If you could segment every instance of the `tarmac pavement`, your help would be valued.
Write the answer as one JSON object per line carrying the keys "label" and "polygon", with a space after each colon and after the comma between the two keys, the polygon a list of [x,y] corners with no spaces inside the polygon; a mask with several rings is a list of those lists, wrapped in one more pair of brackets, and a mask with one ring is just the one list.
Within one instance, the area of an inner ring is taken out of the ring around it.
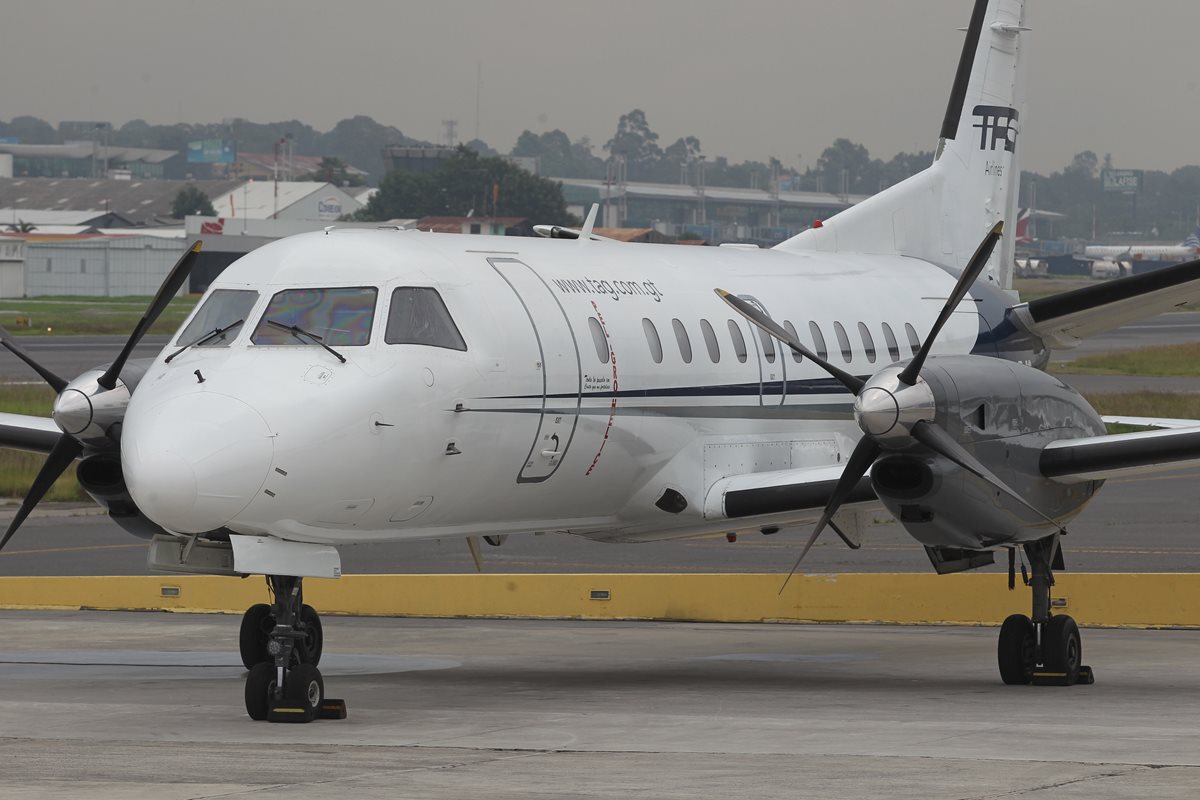
{"label": "tarmac pavement", "polygon": [[1095,686],[1005,687],[995,673],[995,628],[744,625],[325,618],[326,654],[321,665],[329,695],[347,699],[349,719],[296,726],[251,722],[242,708],[243,671],[236,654],[237,617],[91,612],[2,612],[0,629],[5,645],[0,661],[0,796],[7,798],[84,797],[95,800],[230,797],[485,798],[776,798],[1195,798],[1200,791],[1200,704],[1196,691],[1200,631],[1085,630],[1085,658],[1098,672]]}

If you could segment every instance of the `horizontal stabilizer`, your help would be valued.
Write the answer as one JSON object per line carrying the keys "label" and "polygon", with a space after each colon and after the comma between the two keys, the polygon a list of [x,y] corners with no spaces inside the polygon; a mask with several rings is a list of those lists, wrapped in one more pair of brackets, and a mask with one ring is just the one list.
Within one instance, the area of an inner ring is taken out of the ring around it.
{"label": "horizontal stabilizer", "polygon": [[1029,301],[1008,309],[1008,317],[1015,325],[1040,339],[1050,348],[1072,348],[1084,339],[1137,320],[1147,318],[1186,304],[1200,301],[1200,259],[1140,274],[1115,279],[1049,297]]}
{"label": "horizontal stabilizer", "polygon": [[0,412],[0,448],[7,448],[45,454],[50,452],[63,434],[54,422],[48,418]]}
{"label": "horizontal stabilizer", "polygon": [[1063,440],[1056,441],[1046,446],[1040,456],[1040,470],[1045,477],[1063,483],[1075,483],[1156,472],[1200,464],[1200,426]]}

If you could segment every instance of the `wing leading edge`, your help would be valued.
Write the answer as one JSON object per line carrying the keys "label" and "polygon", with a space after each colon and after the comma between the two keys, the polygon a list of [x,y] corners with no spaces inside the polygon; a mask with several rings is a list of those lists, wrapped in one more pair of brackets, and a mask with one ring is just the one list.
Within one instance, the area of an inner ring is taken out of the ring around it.
{"label": "wing leading edge", "polygon": [[1040,455],[1040,470],[1045,477],[1061,483],[1073,483],[1157,472],[1200,464],[1200,422],[1191,427],[1109,435],[1056,441],[1046,446]]}
{"label": "wing leading edge", "polygon": [[1029,301],[1009,308],[1008,317],[1015,325],[1042,340],[1051,348],[1072,348],[1084,339],[1129,323],[1165,312],[1185,304],[1200,301],[1200,259],[1140,274],[1115,279],[1049,297]]}

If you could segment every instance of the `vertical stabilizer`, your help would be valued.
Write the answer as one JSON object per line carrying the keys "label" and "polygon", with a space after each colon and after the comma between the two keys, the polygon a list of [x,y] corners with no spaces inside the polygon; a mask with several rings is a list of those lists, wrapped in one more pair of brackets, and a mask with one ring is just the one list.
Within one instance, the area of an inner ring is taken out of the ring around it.
{"label": "vertical stabilizer", "polygon": [[[1027,36],[1024,0],[976,0],[932,166],[924,171],[827,220],[822,227],[805,232],[782,243],[779,249],[897,254],[926,259],[961,271],[988,230],[998,221],[1015,219],[1019,170],[1017,155],[1023,97],[1020,63],[1023,36]],[[986,271],[987,278],[1007,288],[1011,280],[1015,225],[1010,224]]]}

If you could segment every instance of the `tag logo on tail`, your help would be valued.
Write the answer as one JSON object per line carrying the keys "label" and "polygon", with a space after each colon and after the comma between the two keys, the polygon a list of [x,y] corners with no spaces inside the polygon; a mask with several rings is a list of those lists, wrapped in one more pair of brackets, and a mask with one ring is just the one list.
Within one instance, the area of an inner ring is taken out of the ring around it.
{"label": "tag logo on tail", "polygon": [[1018,130],[1015,126],[1019,115],[1015,109],[1008,107],[984,105],[976,105],[973,110],[973,116],[980,120],[973,127],[980,130],[980,150],[995,151],[998,145],[1002,145],[1004,150],[1011,153],[1015,151]]}

